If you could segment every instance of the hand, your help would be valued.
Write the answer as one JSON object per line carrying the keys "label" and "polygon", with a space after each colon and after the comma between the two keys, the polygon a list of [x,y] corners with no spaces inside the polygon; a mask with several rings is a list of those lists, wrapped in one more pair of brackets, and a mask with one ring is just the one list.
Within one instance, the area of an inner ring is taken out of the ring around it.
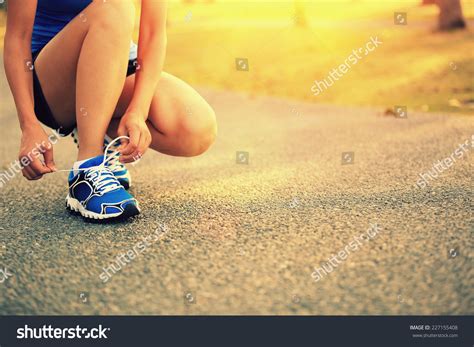
{"label": "hand", "polygon": [[[46,133],[38,123],[35,123],[28,126],[23,129],[19,154],[19,158],[22,168],[23,176],[29,180],[36,180],[41,178],[44,174],[53,172],[57,170],[54,163],[53,154],[53,146]],[[44,160],[44,164],[41,158],[42,156]]]}
{"label": "hand", "polygon": [[151,143],[152,138],[144,117],[140,114],[127,111],[121,120],[117,132],[119,136],[127,136],[131,139],[129,141],[122,139],[120,148],[119,150],[121,154],[120,159],[121,163],[131,163],[141,158],[148,148]]}

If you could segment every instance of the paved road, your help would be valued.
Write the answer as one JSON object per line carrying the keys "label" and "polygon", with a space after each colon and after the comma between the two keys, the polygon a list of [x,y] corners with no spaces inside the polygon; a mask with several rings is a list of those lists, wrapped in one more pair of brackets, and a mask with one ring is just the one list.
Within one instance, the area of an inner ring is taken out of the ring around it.
{"label": "paved road", "polygon": [[[474,132],[473,117],[409,113],[407,120],[380,116],[376,110],[340,108],[211,91],[202,91],[217,110],[220,126],[219,138],[211,151],[198,158],[172,158],[152,153],[131,169],[135,185],[133,189],[143,208],[142,217],[124,224],[108,225],[88,224],[64,211],[66,175],[57,173],[33,184],[17,177],[0,189],[0,266],[12,274],[0,286],[0,313],[7,314],[474,314],[474,273],[472,265],[473,201],[473,147],[424,189],[414,187],[419,173],[427,171],[436,161],[450,156],[460,143],[470,139]],[[19,135],[13,109],[2,77],[0,164],[4,170],[16,157]],[[57,164],[68,169],[74,157],[74,145],[68,137],[56,146]],[[379,232],[368,241],[352,242],[369,228],[371,223],[377,223]],[[99,276],[112,263],[118,271],[104,284]],[[248,163],[239,163],[236,159],[236,151],[249,152]],[[342,166],[342,152],[354,152],[353,162]],[[313,268],[324,266],[328,270],[316,282]],[[146,237],[150,240],[144,252],[133,253]],[[134,260],[122,256],[121,268],[116,257],[131,250]]]}

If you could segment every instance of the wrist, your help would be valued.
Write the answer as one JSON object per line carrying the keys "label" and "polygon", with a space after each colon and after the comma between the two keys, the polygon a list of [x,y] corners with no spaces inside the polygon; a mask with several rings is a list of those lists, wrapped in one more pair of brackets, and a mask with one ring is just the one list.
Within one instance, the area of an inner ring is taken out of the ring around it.
{"label": "wrist", "polygon": [[38,120],[37,121],[36,116],[33,120],[33,118],[27,118],[29,119],[24,118],[20,120],[20,128],[22,132],[26,132],[31,130],[35,130],[39,127],[41,127]]}
{"label": "wrist", "polygon": [[145,112],[142,108],[134,107],[135,108],[131,108],[127,109],[126,114],[125,112],[126,117],[138,119],[143,120],[147,120],[148,117],[147,112]]}

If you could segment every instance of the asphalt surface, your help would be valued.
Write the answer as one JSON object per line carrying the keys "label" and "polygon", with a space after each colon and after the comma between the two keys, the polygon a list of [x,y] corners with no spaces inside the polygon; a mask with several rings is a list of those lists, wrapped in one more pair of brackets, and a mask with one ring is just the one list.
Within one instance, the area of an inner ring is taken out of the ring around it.
{"label": "asphalt surface", "polygon": [[[473,227],[473,147],[424,189],[414,186],[419,173],[429,170],[435,162],[451,155],[460,143],[470,140],[474,132],[474,118],[468,116],[409,113],[407,120],[383,116],[376,110],[306,104],[270,98],[204,90],[203,94],[216,109],[219,121],[219,137],[211,150],[198,158],[173,158],[152,152],[131,169],[134,181],[132,190],[144,210],[140,217],[126,223],[110,225],[89,224],[65,211],[66,175],[58,173],[31,184],[18,175],[0,189],[0,269],[6,270],[8,278],[0,283],[0,314],[467,314],[474,314],[474,271],[472,265]],[[17,156],[19,132],[12,103],[2,75],[0,113],[0,165],[4,171]],[[312,273],[370,227],[370,223],[377,223],[381,231],[369,241],[363,241],[317,282]],[[157,235],[141,253],[124,265],[104,284],[99,276],[103,270],[145,238]],[[75,148],[71,138],[64,138],[55,148],[57,166],[68,169],[74,159]],[[342,165],[342,152],[354,152],[353,162]],[[248,165],[244,155],[237,156],[236,151],[248,152]]]}

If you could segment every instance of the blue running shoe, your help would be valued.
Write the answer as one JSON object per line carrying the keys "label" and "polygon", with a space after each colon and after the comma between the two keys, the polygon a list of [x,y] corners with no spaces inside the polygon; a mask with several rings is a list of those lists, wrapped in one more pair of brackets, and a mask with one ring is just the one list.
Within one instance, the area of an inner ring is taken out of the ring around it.
{"label": "blue running shoe", "polygon": [[78,212],[86,219],[100,221],[109,221],[113,219],[125,219],[139,214],[140,210],[136,199],[124,189],[107,165],[108,158],[101,155],[90,159],[81,164],[76,173],[72,169],[69,175],[69,193],[66,199],[66,204],[69,209],[73,211]]}
{"label": "blue running shoe", "polygon": [[[120,142],[113,142],[109,136],[105,135],[104,142],[104,151],[110,143],[112,143],[108,150],[107,150],[106,154],[110,160],[108,160],[106,165],[118,180],[123,187],[128,190],[131,186],[132,181],[129,171],[124,164],[119,161],[120,154],[116,152],[119,146],[120,146]],[[79,136],[78,138],[77,128],[75,128],[71,134],[78,148],[79,148]]]}

